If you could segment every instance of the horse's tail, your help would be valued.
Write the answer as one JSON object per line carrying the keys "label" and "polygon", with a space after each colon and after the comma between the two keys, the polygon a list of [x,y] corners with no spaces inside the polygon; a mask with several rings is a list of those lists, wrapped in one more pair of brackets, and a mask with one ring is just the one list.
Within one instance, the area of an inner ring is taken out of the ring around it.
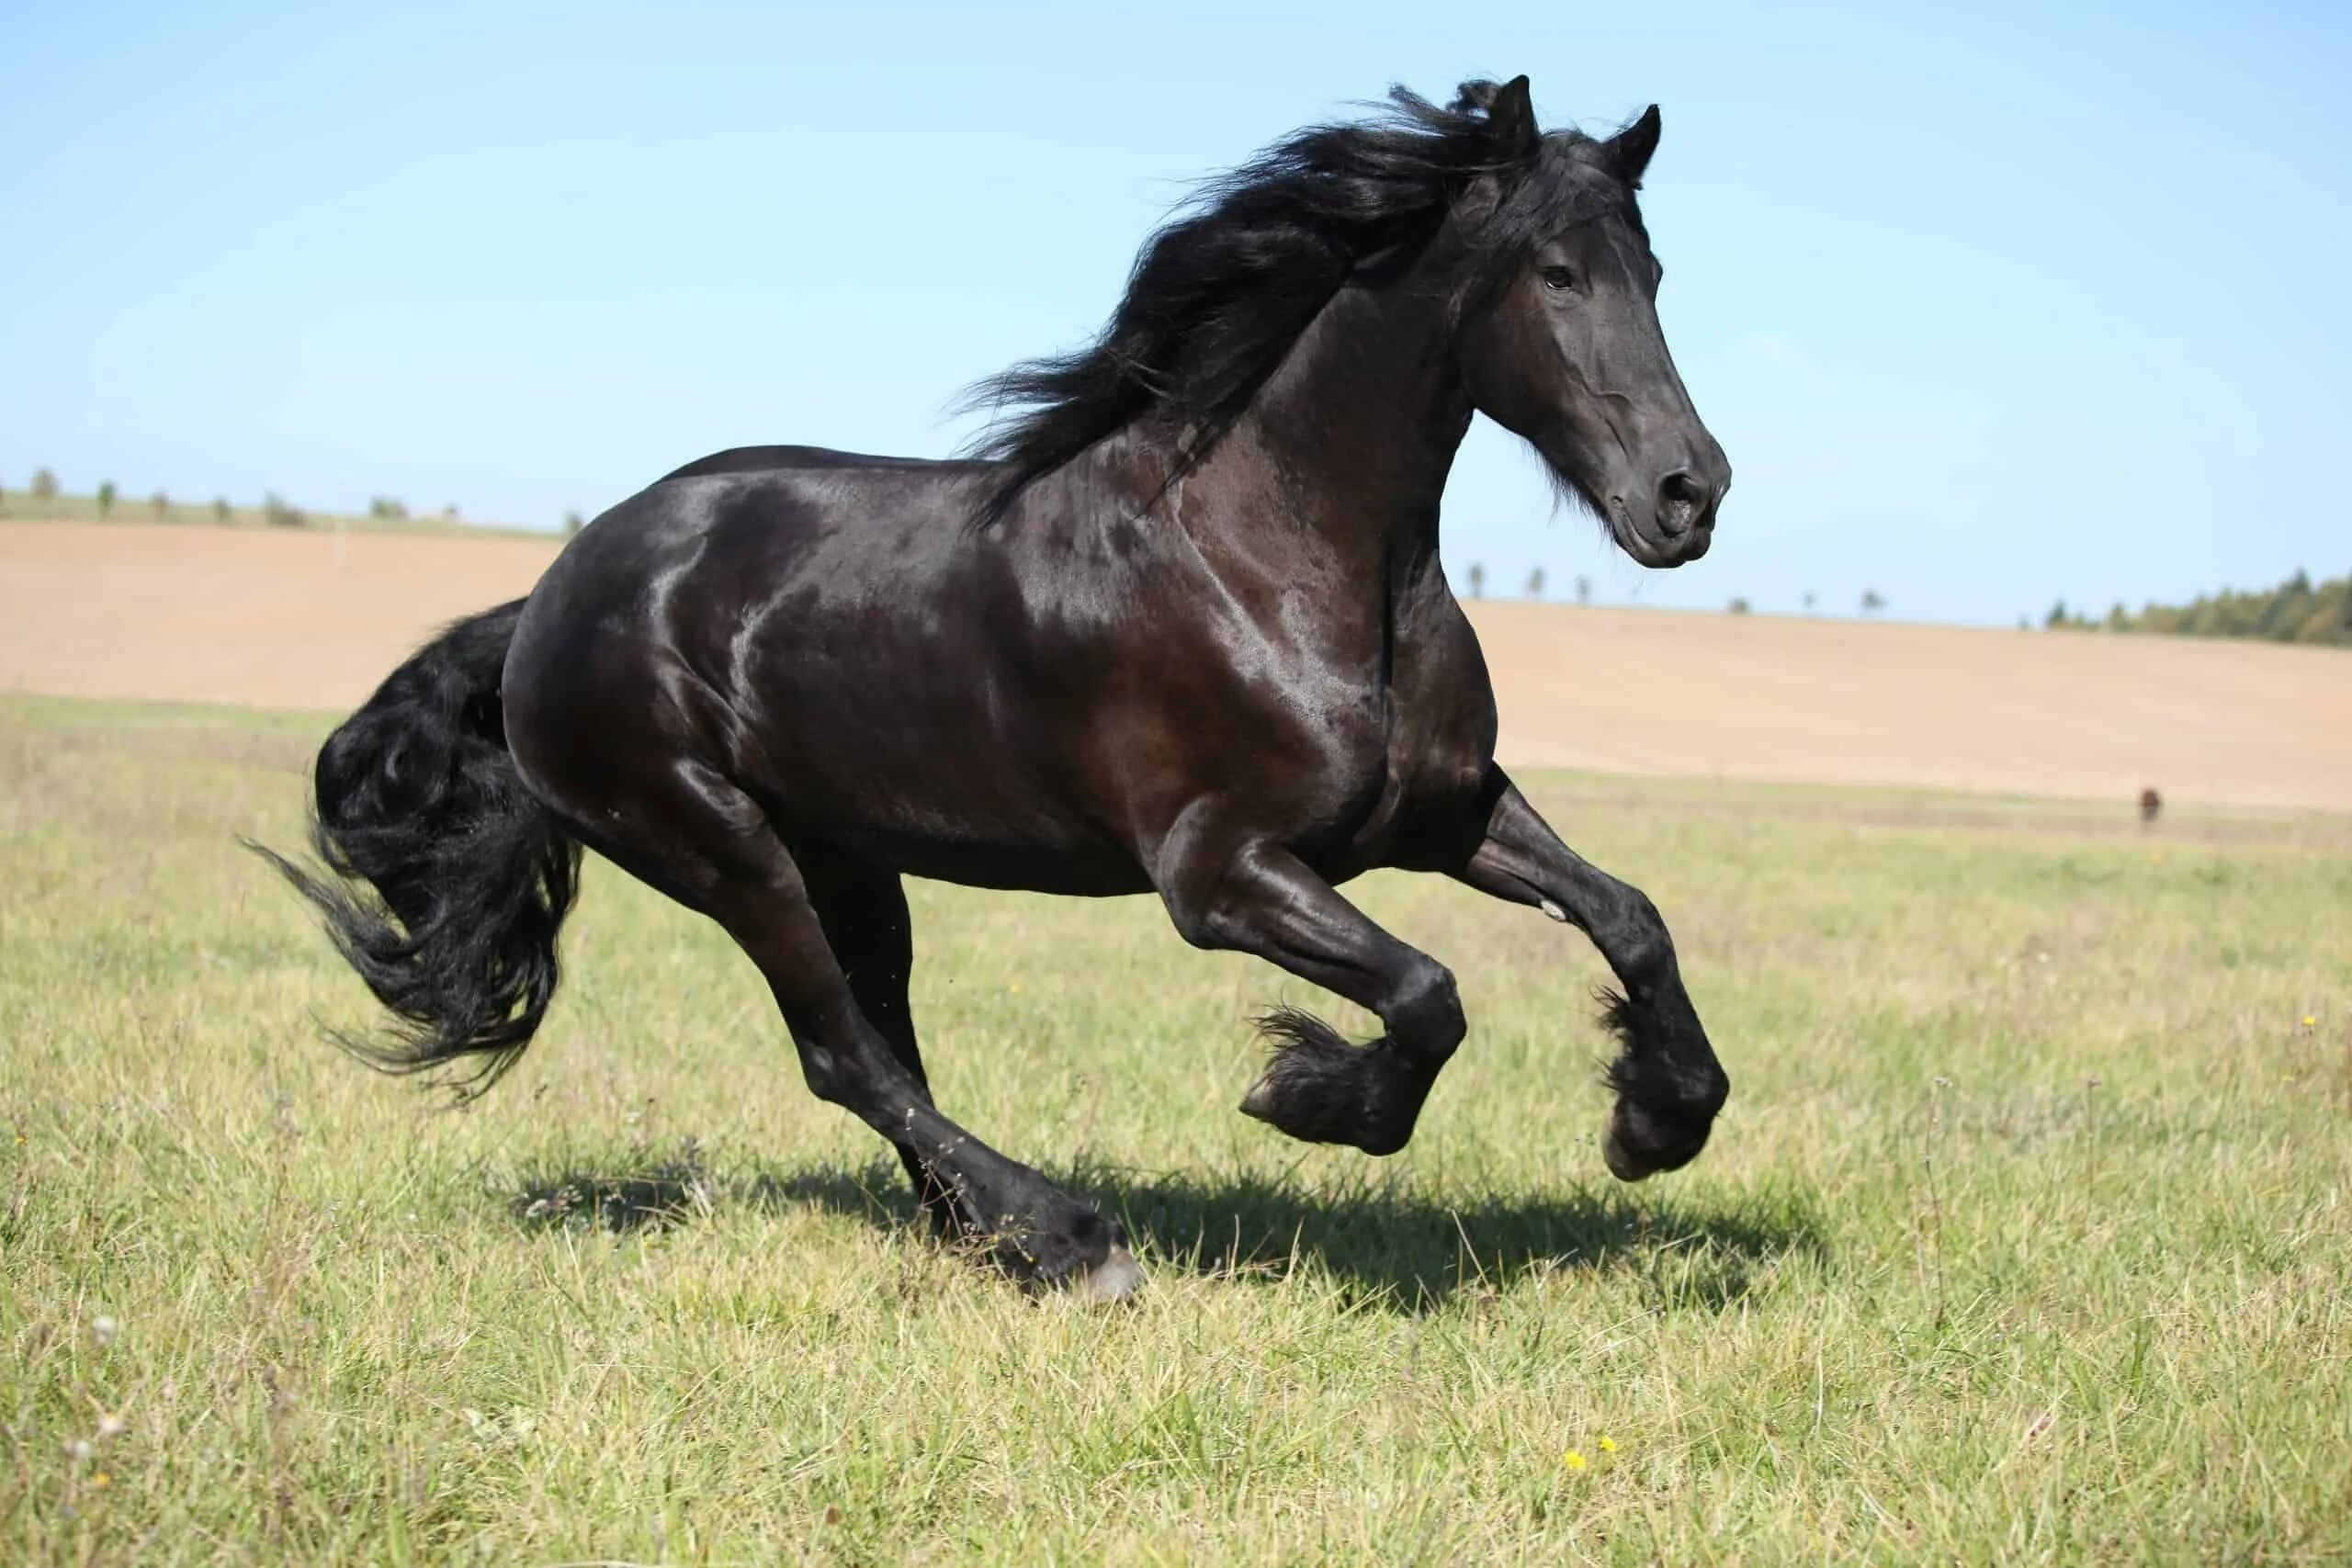
{"label": "horse's tail", "polygon": [[575,896],[581,851],[547,806],[526,788],[505,742],[499,680],[524,603],[517,601],[452,624],[393,671],[368,702],[330,735],[316,761],[312,842],[327,874],[322,876],[254,844],[323,915],[330,938],[396,1020],[389,1037],[373,1041],[335,1033],[336,1043],[379,1070],[405,1074],[478,1055],[479,1067],[458,1085],[460,1095],[478,1093],[511,1067],[537,1029],[559,981],[557,934]]}

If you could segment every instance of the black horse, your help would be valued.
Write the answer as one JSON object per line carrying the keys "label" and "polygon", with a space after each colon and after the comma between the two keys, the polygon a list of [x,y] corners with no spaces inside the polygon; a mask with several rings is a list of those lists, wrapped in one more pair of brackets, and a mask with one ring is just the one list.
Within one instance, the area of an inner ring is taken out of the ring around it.
{"label": "black horse", "polygon": [[1440,492],[1474,410],[1523,436],[1637,562],[1668,568],[1704,554],[1730,471],[1673,367],[1653,305],[1660,277],[1634,198],[1660,131],[1655,107],[1613,138],[1538,130],[1523,78],[1467,85],[1443,107],[1399,89],[1375,119],[1301,130],[1214,186],[1148,243],[1113,321],[1089,348],[1008,371],[978,394],[1007,412],[972,460],[935,463],[788,446],[731,450],[687,466],[603,514],[569,545],[529,597],[457,624],[410,659],[325,744],[316,763],[316,844],[332,877],[277,863],[324,912],[340,948],[403,1027],[387,1043],[350,1043],[379,1066],[408,1071],[471,1057],[477,1089],[513,1063],[544,1017],[583,844],[725,928],[768,979],[810,1087],[893,1143],[937,1225],[987,1244],[1015,1276],[1123,1294],[1141,1279],[1117,1224],[947,1119],[929,1094],[907,996],[912,950],[902,875],[1085,896],[1156,892],[1187,942],[1251,953],[1377,1013],[1386,1032],[1364,1046],[1292,1009],[1263,1021],[1276,1050],[1240,1109],[1298,1139],[1396,1152],[1466,1028],[1451,972],[1368,920],[1334,886],[1377,865],[1442,873],[1586,931],[1620,980],[1607,1165],[1626,1180],[1680,1166],[1699,1153],[1728,1090],[1652,902],[1566,848],[1495,763],[1496,710],[1480,649],[1440,566]]}

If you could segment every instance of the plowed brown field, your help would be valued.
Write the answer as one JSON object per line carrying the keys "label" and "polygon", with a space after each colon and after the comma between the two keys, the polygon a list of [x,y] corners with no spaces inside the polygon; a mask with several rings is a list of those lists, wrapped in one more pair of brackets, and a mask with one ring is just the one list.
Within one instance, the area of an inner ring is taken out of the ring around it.
{"label": "plowed brown field", "polygon": [[[1506,761],[1617,772],[1952,788],[2127,800],[2152,783],[2176,802],[2352,810],[2352,651],[2251,644],[1489,603],[1472,606],[1499,696]],[[530,536],[432,537],[164,525],[0,524],[0,689],[328,709],[351,706],[434,625],[528,591],[558,543]]]}

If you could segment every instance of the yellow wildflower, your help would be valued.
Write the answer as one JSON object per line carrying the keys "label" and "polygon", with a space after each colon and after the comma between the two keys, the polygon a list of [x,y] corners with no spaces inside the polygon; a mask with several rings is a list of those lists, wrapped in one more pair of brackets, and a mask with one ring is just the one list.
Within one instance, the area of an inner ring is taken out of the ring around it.
{"label": "yellow wildflower", "polygon": [[1599,1438],[1597,1444],[1598,1449],[1604,1453],[1611,1453],[1616,1450],[1617,1446],[1611,1438],[1604,1434]]}
{"label": "yellow wildflower", "polygon": [[105,1488],[110,1484],[110,1476],[108,1472],[101,1471],[95,1473],[92,1478],[92,1484],[98,1488]]}
{"label": "yellow wildflower", "polygon": [[1566,1452],[1563,1459],[1564,1466],[1571,1472],[1583,1472],[1587,1467],[1588,1461],[1585,1456],[1577,1450],[1570,1450]]}
{"label": "yellow wildflower", "polygon": [[2307,1031],[2315,1028],[2316,1022],[2316,1016],[2312,1014],[2305,1014],[2302,1020],[2302,1025]]}

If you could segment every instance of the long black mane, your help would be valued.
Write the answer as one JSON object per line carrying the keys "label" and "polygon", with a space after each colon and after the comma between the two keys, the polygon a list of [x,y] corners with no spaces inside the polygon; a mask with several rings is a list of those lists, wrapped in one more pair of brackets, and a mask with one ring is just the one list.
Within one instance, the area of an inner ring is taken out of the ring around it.
{"label": "long black mane", "polygon": [[993,408],[998,421],[974,444],[973,456],[997,462],[978,521],[994,523],[1026,486],[1136,421],[1151,416],[1187,430],[1182,466],[1205,456],[1317,312],[1364,260],[1432,236],[1467,182],[1491,173],[1509,182],[1501,202],[1476,227],[1464,279],[1474,287],[1538,237],[1539,220],[1568,195],[1565,183],[1527,178],[1589,139],[1573,130],[1521,139],[1496,121],[1497,83],[1471,81],[1443,107],[1398,85],[1374,119],[1314,126],[1295,133],[1202,189],[1145,244],[1114,317],[1092,343],[1072,353],[1021,363],[973,388],[964,406]]}

